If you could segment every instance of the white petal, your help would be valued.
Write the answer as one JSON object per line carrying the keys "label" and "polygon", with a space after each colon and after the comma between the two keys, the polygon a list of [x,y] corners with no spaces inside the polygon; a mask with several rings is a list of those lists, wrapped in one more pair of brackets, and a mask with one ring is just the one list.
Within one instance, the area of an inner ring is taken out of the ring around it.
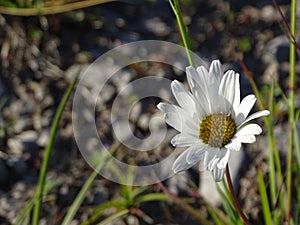
{"label": "white petal", "polygon": [[261,127],[257,124],[249,124],[243,127],[239,130],[238,131],[235,135],[236,137],[250,135],[259,135],[262,131]]}
{"label": "white petal", "polygon": [[230,106],[230,108],[227,107],[223,110],[226,110],[222,113],[228,114],[232,107],[235,100],[235,94],[236,82],[240,82],[238,80],[238,75],[236,75],[234,71],[230,70],[225,73],[225,74],[222,78],[221,83],[219,89],[219,94],[223,96],[224,96],[225,100],[225,106]]}
{"label": "white petal", "polygon": [[203,81],[204,78],[208,76],[208,71],[202,66],[197,68],[197,72],[196,69],[190,66],[186,68],[187,79],[190,87],[194,96],[195,96],[194,100],[196,104],[197,111],[199,118],[201,118],[205,115],[207,115],[211,112],[210,107],[209,98],[206,89],[207,84],[205,80]]}
{"label": "white petal", "polygon": [[171,105],[166,103],[160,103],[156,106],[163,112],[164,112],[164,116],[165,122],[180,132],[185,132],[191,134],[198,134],[199,130],[199,120],[195,120],[195,117],[190,117],[192,116],[188,115],[186,111],[175,105]]}
{"label": "white petal", "polygon": [[220,159],[216,156],[208,163],[207,169],[210,171],[212,171],[216,166]]}
{"label": "white petal", "polygon": [[239,151],[241,148],[241,141],[238,141],[240,140],[236,138],[232,140],[232,142],[226,145],[225,148],[231,151]]}
{"label": "white petal", "polygon": [[196,108],[201,110],[200,111],[198,114],[199,118],[203,118],[201,117],[204,116],[211,114],[211,109],[209,101],[208,96],[207,94],[203,94],[199,89],[197,90],[196,90],[194,94],[196,102]]}
{"label": "white petal", "polygon": [[208,76],[208,71],[202,66],[201,66],[196,69],[192,67],[188,67],[187,66],[186,71],[188,82],[191,88],[193,94],[196,90],[200,90],[202,94],[208,93],[206,91]]}
{"label": "white petal", "polygon": [[194,145],[190,147],[190,150],[188,154],[187,153],[186,161],[191,164],[194,164],[198,162],[204,158],[205,150],[206,146],[202,144],[203,145],[201,145],[197,144],[199,145]]}
{"label": "white petal", "polygon": [[216,77],[219,82],[222,76],[223,76],[223,72],[221,66],[221,64],[219,60],[213,60],[210,66],[209,70],[209,74],[210,78],[212,76]]}
{"label": "white petal", "polygon": [[195,89],[199,89],[201,85],[205,85],[201,83],[200,76],[202,76],[202,74],[199,74],[194,67],[190,66],[186,68],[187,79],[190,87],[193,93]]}
{"label": "white petal", "polygon": [[227,164],[229,159],[230,154],[230,150],[226,149],[223,149],[219,152],[221,153],[220,158],[221,158],[218,163],[217,166],[217,168],[221,169],[226,167]]}
{"label": "white petal", "polygon": [[201,143],[201,140],[198,138],[188,134],[183,133],[179,133],[181,134],[178,134],[172,138],[171,143],[174,147],[182,147],[191,146],[198,143]]}
{"label": "white petal", "polygon": [[234,86],[235,92],[235,94],[233,102],[233,108],[235,112],[238,108],[240,104],[240,88],[239,75],[240,74],[236,73],[235,88]]}
{"label": "white petal", "polygon": [[217,91],[218,87],[218,85],[212,84],[212,85],[208,87],[208,91],[210,104],[211,109],[210,113],[219,113],[224,111],[224,105],[219,103],[223,100],[223,97],[222,99]]}
{"label": "white petal", "polygon": [[186,160],[187,155],[189,151],[189,149],[185,150],[183,153],[182,152],[179,156],[175,161],[173,164],[172,169],[174,173],[180,172],[181,171],[186,170],[193,166],[193,164],[189,164]]}
{"label": "white petal", "polygon": [[217,94],[216,92],[212,92],[212,94],[210,94],[210,90],[215,90],[218,88],[218,84],[215,82],[216,78],[214,77],[212,77],[210,78],[206,69],[202,66],[197,68],[198,76],[199,77],[197,82],[199,83],[198,86],[198,88],[195,88],[194,92],[199,104],[203,104],[204,108],[205,106],[205,111],[207,114],[211,114],[213,112],[212,109],[212,100],[213,96]]}
{"label": "white petal", "polygon": [[208,147],[208,150],[206,150],[203,162],[204,163],[204,167],[211,171],[213,169],[217,162],[216,163],[216,158],[219,151],[220,151],[219,148]]}
{"label": "white petal", "polygon": [[198,76],[197,82],[199,86],[203,86],[207,84],[207,80],[209,77],[209,73],[205,67],[203,66],[199,66],[201,67],[197,67],[196,72],[197,70]]}
{"label": "white petal", "polygon": [[218,167],[215,167],[214,172],[213,170],[214,174],[214,178],[216,182],[219,182],[223,179],[226,168],[219,169]]}
{"label": "white petal", "polygon": [[220,111],[220,106],[219,101],[220,97],[217,91],[219,87],[219,78],[220,74],[213,74],[213,72],[218,73],[220,72],[220,68],[219,62],[216,61],[212,63],[209,73],[203,66],[198,67],[195,72],[195,69],[190,67],[187,68],[187,73],[188,81],[191,87],[193,93],[199,105],[203,106],[202,109],[205,113],[201,113],[206,115],[210,114],[214,112]]}
{"label": "white petal", "polygon": [[221,109],[219,101],[220,101],[220,97],[218,91],[217,91],[219,87],[220,84],[221,68],[220,62],[217,60],[214,61],[213,61],[210,67],[209,73],[207,75],[206,69],[203,68],[205,67],[199,67],[198,66],[197,71],[199,74],[203,73],[203,76],[200,76],[201,81],[204,85],[202,89],[208,100],[209,112],[210,114],[216,112],[220,112]]}
{"label": "white petal", "polygon": [[174,110],[174,106],[170,104],[161,102],[161,104],[160,102],[157,106],[158,109],[164,113],[171,112],[175,111]]}
{"label": "white petal", "polygon": [[195,98],[199,95],[194,95],[195,97],[194,99],[195,103],[196,113],[197,113],[196,115],[198,120],[198,124],[200,124],[200,119],[201,121],[203,117],[204,118],[207,114],[208,115],[205,109],[205,105],[197,99]]}
{"label": "white petal", "polygon": [[236,122],[237,126],[238,126],[243,123],[244,119],[245,120],[256,101],[256,97],[252,94],[247,96],[242,100],[242,101],[239,106],[236,113]]}
{"label": "white petal", "polygon": [[254,119],[264,116],[267,116],[271,113],[267,110],[262,110],[264,111],[260,111],[255,113],[251,115],[247,118],[246,119],[242,124],[238,126],[238,128],[242,126],[246,123]]}
{"label": "white petal", "polygon": [[200,121],[198,117],[194,115],[193,117],[186,117],[186,121],[185,121],[186,123],[185,124],[187,128],[190,128],[187,130],[193,131],[193,134],[195,134],[199,135],[199,127]]}
{"label": "white petal", "polygon": [[199,131],[199,126],[200,122],[198,118],[199,117],[191,117],[193,116],[187,114],[187,112],[183,110],[183,109],[176,105],[171,105],[167,103],[159,103],[157,106],[158,109],[164,113],[164,118],[165,122],[175,129],[181,132],[187,133],[193,135],[198,135]]}
{"label": "white petal", "polygon": [[184,85],[176,80],[174,80],[171,84],[172,91],[178,103],[184,110],[188,112],[192,115],[196,112],[195,109],[195,104],[189,93],[184,86]]}
{"label": "white petal", "polygon": [[163,112],[164,112],[164,118],[167,124],[168,124],[180,132],[183,132],[184,122],[187,118],[186,117],[180,108],[166,103],[160,103],[156,106]]}
{"label": "white petal", "polygon": [[255,135],[243,135],[245,136],[240,136],[236,138],[237,140],[238,141],[242,143],[254,143],[256,140]]}

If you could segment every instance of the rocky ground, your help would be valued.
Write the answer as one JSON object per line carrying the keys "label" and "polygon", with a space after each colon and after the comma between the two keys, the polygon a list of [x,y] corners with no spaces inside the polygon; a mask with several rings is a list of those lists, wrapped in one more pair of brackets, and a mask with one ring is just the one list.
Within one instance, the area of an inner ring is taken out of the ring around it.
{"label": "rocky ground", "polygon": [[[0,96],[0,224],[12,224],[22,208],[35,191],[44,150],[49,138],[50,127],[57,107],[65,90],[71,82],[72,75],[83,66],[88,65],[105,52],[124,43],[141,40],[163,40],[180,44],[180,37],[174,16],[166,0],[131,4],[122,2],[115,2],[63,14],[37,17],[17,17],[0,14],[0,41],[1,45]],[[285,91],[287,87],[289,43],[280,25],[280,17],[270,1],[202,0],[198,1],[184,1],[183,10],[193,50],[208,61],[218,58],[229,67],[243,74],[237,61],[242,57],[260,87],[271,84],[272,79],[278,80]],[[73,135],[70,101],[65,110],[56,139],[49,170],[51,185],[43,206],[42,224],[59,224],[62,217],[92,170],[83,159],[77,148]],[[255,224],[263,224],[258,194],[255,185],[258,165],[266,172],[268,168],[267,161],[266,137],[261,136],[256,144],[245,146],[244,162],[240,169],[237,184],[239,188],[239,197],[246,213]],[[85,219],[87,215],[85,208],[96,206],[116,196],[119,190],[118,185],[99,177],[75,219],[74,224]],[[141,206],[154,224],[198,224],[186,214],[179,216],[180,208],[168,206],[166,211],[164,205],[157,203],[151,203]],[[107,145],[115,141],[111,131],[109,118],[111,106],[118,91],[119,81],[112,81],[108,88],[97,118],[101,131],[107,139]],[[155,105],[161,100],[152,99],[140,103],[131,119],[137,136],[145,137],[149,134],[148,123],[150,116],[156,112]],[[164,65],[154,64],[143,65],[143,70],[123,79],[122,86],[142,76],[149,76],[157,73],[170,79],[185,80],[184,74]],[[287,129],[283,105],[279,101],[276,113],[276,133],[281,154],[284,159],[287,139],[284,135]],[[179,181],[166,182],[167,188],[187,196],[191,189],[183,178],[189,177],[198,184],[198,174],[196,170],[179,177]],[[149,155],[149,159],[158,160],[155,156],[166,156],[173,150],[167,142],[154,153]],[[253,92],[245,77],[241,76],[242,96]],[[136,219],[128,218],[125,224],[149,224],[151,220]],[[278,1],[285,15],[289,16],[289,1]],[[201,202],[197,206],[206,214],[205,208]],[[141,154],[141,160],[147,160],[146,156]],[[299,97],[296,103],[299,108]],[[170,137],[175,133],[171,130]],[[153,190],[159,189],[154,185]],[[299,74],[300,67],[296,67]]]}

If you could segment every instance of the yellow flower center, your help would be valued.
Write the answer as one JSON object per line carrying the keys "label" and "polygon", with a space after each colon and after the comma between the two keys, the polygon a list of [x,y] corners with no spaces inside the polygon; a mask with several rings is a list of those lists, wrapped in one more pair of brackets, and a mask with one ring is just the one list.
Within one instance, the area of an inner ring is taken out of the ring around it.
{"label": "yellow flower center", "polygon": [[235,134],[237,129],[236,124],[234,120],[230,115],[218,114],[211,114],[213,115],[206,116],[202,121],[200,125],[200,132],[199,136],[205,144],[207,144],[213,147],[216,147],[221,148],[228,144],[231,140]]}

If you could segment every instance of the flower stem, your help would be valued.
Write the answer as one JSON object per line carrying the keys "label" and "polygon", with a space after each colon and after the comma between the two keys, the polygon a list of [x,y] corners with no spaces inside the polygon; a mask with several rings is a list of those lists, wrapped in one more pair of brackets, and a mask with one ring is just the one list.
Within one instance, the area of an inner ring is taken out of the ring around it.
{"label": "flower stem", "polygon": [[194,67],[194,62],[191,55],[190,48],[190,43],[189,43],[187,34],[185,26],[183,21],[182,14],[180,9],[178,0],[169,0],[169,3],[176,17],[177,21],[179,27],[183,42],[184,46],[185,47],[189,62],[190,65]]}
{"label": "flower stem", "polygon": [[232,182],[230,173],[229,168],[227,163],[226,170],[226,178],[229,190],[232,196],[233,201],[234,205],[242,219],[245,225],[250,225],[250,223],[249,221],[243,212],[236,196]]}

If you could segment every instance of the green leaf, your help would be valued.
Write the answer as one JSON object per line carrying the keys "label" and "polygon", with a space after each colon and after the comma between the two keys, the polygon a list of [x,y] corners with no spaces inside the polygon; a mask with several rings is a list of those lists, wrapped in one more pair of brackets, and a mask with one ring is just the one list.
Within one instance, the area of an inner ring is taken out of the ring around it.
{"label": "green leaf", "polygon": [[143,195],[139,197],[134,201],[137,203],[152,201],[163,201],[172,202],[172,199],[168,196],[163,193],[151,193]]}
{"label": "green leaf", "polygon": [[220,209],[212,207],[212,206],[207,203],[206,205],[209,212],[212,218],[216,223],[218,225],[233,225],[233,223],[231,222],[229,217],[223,213]]}
{"label": "green leaf", "polygon": [[32,223],[33,225],[37,225],[39,224],[40,214],[42,203],[42,199],[44,195],[46,183],[46,178],[48,166],[51,155],[54,142],[58,127],[62,114],[69,99],[74,89],[77,82],[77,81],[78,74],[74,80],[65,93],[59,105],[51,126],[51,130],[50,134],[49,143],[47,144],[42,165],[40,172],[38,185],[37,190],[36,199],[33,217],[33,221]]}
{"label": "green leaf", "polygon": [[[94,170],[85,183],[76,197],[68,211],[61,225],[66,225],[70,224],[72,220],[76,214],[79,208],[86,196],[88,192],[98,175],[98,172],[96,171],[100,171],[105,164],[107,159],[106,157],[102,157],[97,161],[98,163],[98,165],[96,169]],[[110,151],[113,152],[114,152],[119,148],[120,144],[118,143],[117,143],[112,146]]]}
{"label": "green leaf", "polygon": [[258,177],[259,191],[261,198],[262,207],[264,219],[266,225],[271,225],[273,224],[272,219],[271,213],[270,211],[269,202],[266,190],[267,190],[265,184],[261,170],[258,170]]}
{"label": "green leaf", "polygon": [[138,195],[139,195],[146,191],[148,188],[149,190],[149,186],[140,186],[142,187],[138,187],[132,190],[132,194],[135,199]]}
{"label": "green leaf", "polygon": [[127,209],[123,209],[125,210],[122,210],[112,215],[105,219],[101,222],[96,225],[104,225],[111,222],[124,216],[128,214],[129,212],[129,210]]}
{"label": "green leaf", "polygon": [[237,211],[233,204],[233,200],[230,192],[224,180],[223,180],[222,184],[225,192],[222,191],[218,184],[216,184],[217,190],[221,197],[222,203],[223,206],[227,216],[229,217],[232,224],[236,225],[243,224]]}
{"label": "green leaf", "polygon": [[26,222],[30,217],[34,204],[36,196],[37,195],[33,195],[27,202],[26,204],[21,211],[18,217],[17,218],[16,223],[15,221],[14,225],[24,224],[24,225],[29,223],[26,223]]}
{"label": "green leaf", "polygon": [[0,4],[2,6],[14,8],[17,8],[17,5],[11,1],[7,0],[2,0]]}
{"label": "green leaf", "polygon": [[105,203],[95,208],[92,212],[92,216],[90,217],[85,221],[80,224],[80,225],[84,225],[93,224],[93,222],[99,219],[103,214],[105,210],[112,208],[116,208],[121,210],[126,209],[127,206],[125,201],[122,199],[118,199],[116,200],[112,200]]}

